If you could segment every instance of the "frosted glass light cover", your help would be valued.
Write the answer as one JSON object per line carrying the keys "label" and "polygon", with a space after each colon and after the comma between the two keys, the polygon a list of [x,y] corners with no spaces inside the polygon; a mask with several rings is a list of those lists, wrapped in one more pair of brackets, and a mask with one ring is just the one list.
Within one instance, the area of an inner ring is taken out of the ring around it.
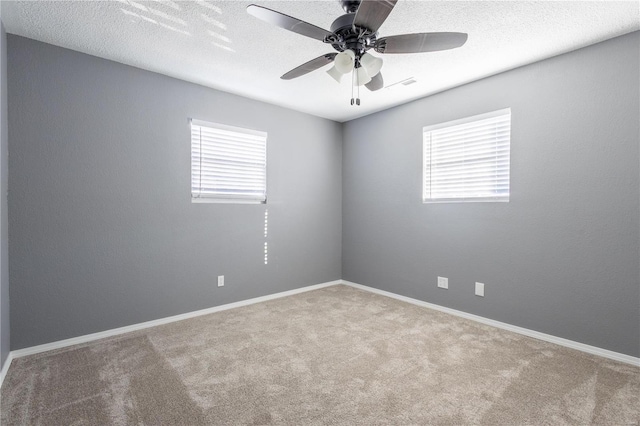
{"label": "frosted glass light cover", "polygon": [[357,68],[355,72],[356,72],[356,77],[353,82],[354,86],[361,86],[370,82],[371,78],[364,67],[360,66],[362,67]]}
{"label": "frosted glass light cover", "polygon": [[333,79],[339,83],[341,82],[341,79],[344,74],[338,71],[336,67],[334,66],[327,71],[327,74],[331,76]]}
{"label": "frosted glass light cover", "polygon": [[340,53],[335,57],[334,61],[334,65],[337,71],[343,74],[347,74],[353,70],[354,66],[355,55],[353,51],[349,50],[344,50],[346,51]]}
{"label": "frosted glass light cover", "polygon": [[379,73],[383,64],[383,60],[372,55],[366,52],[360,59],[360,63],[366,70],[369,76],[372,77]]}

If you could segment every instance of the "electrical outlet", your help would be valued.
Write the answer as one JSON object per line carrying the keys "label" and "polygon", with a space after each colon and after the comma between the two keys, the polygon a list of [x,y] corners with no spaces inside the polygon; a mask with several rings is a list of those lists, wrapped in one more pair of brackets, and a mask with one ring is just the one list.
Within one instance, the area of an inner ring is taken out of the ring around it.
{"label": "electrical outlet", "polygon": [[477,296],[484,297],[484,293],[485,287],[484,283],[475,282],[475,295]]}
{"label": "electrical outlet", "polygon": [[437,287],[440,288],[448,289],[448,278],[438,276],[437,279]]}
{"label": "electrical outlet", "polygon": [[224,275],[220,275],[219,277],[218,275],[217,283],[218,287],[220,287],[224,286]]}

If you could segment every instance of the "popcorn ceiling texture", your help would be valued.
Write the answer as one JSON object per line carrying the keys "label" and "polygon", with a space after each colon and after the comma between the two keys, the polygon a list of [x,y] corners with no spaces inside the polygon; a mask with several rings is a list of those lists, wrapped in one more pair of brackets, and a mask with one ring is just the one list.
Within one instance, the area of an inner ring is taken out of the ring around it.
{"label": "popcorn ceiling texture", "polygon": [[[118,0],[109,2],[77,1],[34,2],[30,1],[3,2],[3,19],[7,32],[31,38],[237,94],[339,121],[345,121],[510,69],[640,29],[639,2],[457,2],[423,2],[400,0],[380,30],[381,36],[418,32],[453,31],[467,32],[470,38],[464,47],[449,51],[425,54],[384,56],[383,75],[387,85],[414,76],[419,83],[396,90],[361,91],[362,105],[356,108],[348,104],[351,94],[348,77],[339,85],[324,72],[328,67],[291,81],[279,80],[282,74],[311,59],[334,50],[322,43],[270,25],[246,14],[247,1],[148,1]],[[326,28],[343,12],[337,1],[255,1],[257,3]]]}
{"label": "popcorn ceiling texture", "polygon": [[309,425],[334,424],[561,425],[608,425],[639,424],[640,369],[633,367],[349,287],[332,287],[165,325],[104,340],[14,360],[2,389],[2,424],[86,424],[90,425],[159,424],[201,425],[206,424],[274,424]]}

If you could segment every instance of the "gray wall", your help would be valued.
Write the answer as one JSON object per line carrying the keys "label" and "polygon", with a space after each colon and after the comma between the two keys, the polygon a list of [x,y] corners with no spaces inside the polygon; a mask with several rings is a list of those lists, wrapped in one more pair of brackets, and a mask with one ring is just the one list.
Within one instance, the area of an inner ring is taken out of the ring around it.
{"label": "gray wall", "polygon": [[9,272],[8,255],[8,208],[7,203],[8,163],[7,86],[7,58],[6,35],[4,27],[0,18],[0,369],[3,367],[10,350]]}
{"label": "gray wall", "polygon": [[[243,98],[21,37],[8,35],[8,64],[10,148],[11,152],[9,210],[11,301],[11,349],[22,348],[341,278],[341,182],[342,126],[338,123]],[[190,200],[190,117],[268,131],[268,205],[192,204]],[[268,208],[268,265],[263,264],[264,210]],[[226,287],[216,288],[216,276],[225,274]]]}
{"label": "gray wall", "polygon": [[[639,65],[640,33],[635,33],[521,68],[345,124],[343,159],[343,279],[634,356],[640,356],[639,147]],[[421,130],[424,126],[508,107],[512,108],[511,175],[511,201],[507,203],[421,204]],[[474,297],[474,281],[486,283],[486,298]],[[436,288],[437,275],[449,277],[449,291]]]}

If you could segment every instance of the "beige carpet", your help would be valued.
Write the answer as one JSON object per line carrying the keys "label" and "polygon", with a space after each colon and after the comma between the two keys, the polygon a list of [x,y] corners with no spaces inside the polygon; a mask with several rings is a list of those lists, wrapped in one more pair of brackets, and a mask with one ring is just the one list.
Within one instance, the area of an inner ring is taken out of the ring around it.
{"label": "beige carpet", "polygon": [[321,425],[325,424],[534,425],[638,424],[640,420],[640,369],[355,289],[343,285],[328,288],[165,325],[104,340],[13,360],[1,392],[1,425],[135,425],[266,424]]}

